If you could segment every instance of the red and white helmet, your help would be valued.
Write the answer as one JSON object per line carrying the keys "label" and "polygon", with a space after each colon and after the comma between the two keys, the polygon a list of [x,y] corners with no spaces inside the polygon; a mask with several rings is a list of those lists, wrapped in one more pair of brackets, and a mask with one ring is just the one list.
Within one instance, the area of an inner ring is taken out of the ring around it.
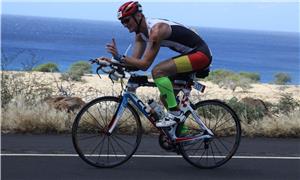
{"label": "red and white helmet", "polygon": [[137,12],[142,12],[142,6],[138,3],[140,2],[134,1],[130,1],[125,3],[118,9],[118,16],[117,14],[118,19],[120,19],[127,16],[133,15]]}

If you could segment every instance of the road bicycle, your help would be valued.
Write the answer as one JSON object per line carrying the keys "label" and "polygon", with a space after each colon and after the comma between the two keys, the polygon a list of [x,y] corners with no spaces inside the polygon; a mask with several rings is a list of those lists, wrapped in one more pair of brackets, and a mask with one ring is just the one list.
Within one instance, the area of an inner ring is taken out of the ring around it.
{"label": "road bicycle", "polygon": [[[80,158],[90,165],[101,168],[110,168],[118,166],[129,160],[136,151],[141,141],[143,131],[139,114],[143,114],[159,132],[159,143],[162,148],[168,151],[172,151],[182,155],[185,160],[196,167],[203,168],[215,168],[224,164],[233,157],[239,146],[241,135],[241,128],[239,119],[235,112],[227,105],[223,102],[218,100],[206,100],[193,103],[190,100],[192,88],[203,92],[205,86],[196,80],[208,76],[209,69],[193,73],[176,75],[175,77],[170,77],[174,85],[174,90],[181,110],[184,112],[185,120],[169,127],[158,128],[155,125],[158,120],[154,112],[150,109],[148,104],[139,99],[136,94],[136,89],[143,86],[151,87],[155,87],[154,83],[149,81],[147,76],[139,75],[134,68],[127,67],[117,61],[107,62],[96,60],[90,60],[98,65],[97,72],[100,78],[100,70],[107,74],[111,80],[121,82],[122,90],[119,96],[105,96],[97,98],[89,102],[80,110],[75,119],[72,128],[72,138],[74,147]],[[123,79],[128,79],[126,86]]]}

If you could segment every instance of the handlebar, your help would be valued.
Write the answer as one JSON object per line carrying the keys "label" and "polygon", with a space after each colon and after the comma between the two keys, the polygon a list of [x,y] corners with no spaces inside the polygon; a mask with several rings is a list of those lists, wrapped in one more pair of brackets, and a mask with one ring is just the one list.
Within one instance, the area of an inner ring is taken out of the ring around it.
{"label": "handlebar", "polygon": [[127,74],[133,71],[138,71],[139,69],[134,67],[125,65],[125,64],[118,61],[112,58],[111,61],[112,62],[108,62],[103,60],[94,59],[90,59],[91,64],[97,64],[98,66],[96,70],[96,71],[100,78],[101,78],[100,73],[99,75],[99,70],[109,75],[109,77],[112,81],[116,81],[120,78],[125,78]]}
{"label": "handlebar", "polygon": [[[156,86],[154,82],[149,82],[147,77],[145,76],[140,76],[136,74],[132,74],[131,72],[140,70],[139,69],[131,66],[128,66],[112,58],[110,62],[108,62],[104,60],[94,59],[90,59],[91,64],[97,64],[98,66],[96,71],[99,77],[101,78],[99,71],[101,70],[102,72],[106,73],[111,80],[112,82],[117,81],[126,77],[126,73],[128,75],[127,78],[131,77],[130,79],[130,83],[131,81],[140,85],[141,86],[147,86],[154,87]],[[171,81],[172,81],[179,86],[190,86],[194,84],[195,73],[191,74],[187,74],[180,76],[182,75],[171,77]]]}

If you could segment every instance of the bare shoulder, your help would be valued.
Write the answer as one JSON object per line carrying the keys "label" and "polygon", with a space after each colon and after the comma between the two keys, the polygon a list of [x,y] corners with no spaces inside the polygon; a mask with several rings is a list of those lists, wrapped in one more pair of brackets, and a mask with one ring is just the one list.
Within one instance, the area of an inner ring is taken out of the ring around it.
{"label": "bare shoulder", "polygon": [[171,29],[170,25],[169,25],[165,23],[158,23],[154,25],[151,29],[150,33],[149,38],[157,38],[162,40],[167,38],[169,37],[171,33]]}

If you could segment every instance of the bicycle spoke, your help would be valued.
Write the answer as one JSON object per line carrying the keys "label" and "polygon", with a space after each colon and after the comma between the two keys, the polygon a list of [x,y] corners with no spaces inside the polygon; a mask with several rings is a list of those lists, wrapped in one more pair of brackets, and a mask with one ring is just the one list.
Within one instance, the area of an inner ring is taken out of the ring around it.
{"label": "bicycle spoke", "polygon": [[105,122],[105,126],[107,126],[107,122],[103,116],[99,108],[99,106],[95,107],[97,108],[99,115],[100,115],[102,120],[105,120],[106,124]]}
{"label": "bicycle spoke", "polygon": [[[201,151],[201,149],[202,148],[192,149],[192,147],[198,144],[196,143],[194,144],[192,144],[190,148],[189,148],[184,151],[189,151],[196,150],[200,149]],[[201,146],[203,142],[203,140],[199,146],[200,148]]]}
{"label": "bicycle spoke", "polygon": [[215,142],[213,141],[212,141],[217,150],[221,157],[223,154],[222,153]]}
{"label": "bicycle spoke", "polygon": [[208,162],[209,158],[208,160],[209,154],[209,149],[206,149],[206,164],[208,165],[209,164]]}
{"label": "bicycle spoke", "polygon": [[[132,106],[129,104],[124,108],[124,112],[120,118],[115,130],[110,133],[106,132],[106,128],[110,122],[113,115],[117,112],[117,108],[119,104],[119,98],[115,97],[102,97],[88,103],[79,113],[75,118],[72,130],[73,143],[75,144],[75,149],[82,159],[91,165],[98,167],[113,167],[121,164],[127,161],[137,149],[141,139],[141,124],[138,115]],[[122,135],[126,133],[126,137]]]}
{"label": "bicycle spoke", "polygon": [[[198,147],[196,151],[194,152],[192,156],[196,156],[194,155],[200,150],[202,150],[201,147],[201,146],[203,143],[202,141],[201,143]],[[202,149],[204,150],[206,149]]]}
{"label": "bicycle spoke", "polygon": [[[124,119],[129,120],[127,119],[132,119],[130,118],[134,116],[133,115],[129,115],[129,117],[124,117]],[[121,126],[125,123],[127,122],[125,121],[123,121],[118,125]],[[125,112],[124,111],[124,113],[125,113]]]}
{"label": "bicycle spoke", "polygon": [[98,153],[99,157],[98,155],[96,162],[97,162],[100,160],[102,153],[102,152],[105,142],[106,137],[105,135],[102,142],[104,143],[101,143],[101,146],[99,150],[99,155]]}
{"label": "bicycle spoke", "polygon": [[229,152],[230,151],[225,145],[219,138],[216,138],[225,149]]}
{"label": "bicycle spoke", "polygon": [[[207,120],[209,123],[209,120],[205,117],[209,117],[205,114],[208,113],[204,110],[206,109],[202,109],[202,112],[203,116],[202,117],[205,121],[206,126],[208,123],[207,124]],[[210,128],[210,126],[208,126],[206,127]]]}
{"label": "bicycle spoke", "polygon": [[[90,125],[91,127],[96,126],[90,122],[89,123],[89,119],[85,116],[82,118],[84,119],[82,123],[86,123]],[[103,127],[98,127],[101,129],[103,129]],[[97,124],[98,124],[98,123],[97,122]]]}
{"label": "bicycle spoke", "polygon": [[[180,144],[180,150],[184,158],[189,162],[194,165],[198,167],[205,168],[215,168],[225,163],[232,157],[233,153],[237,150],[240,138],[240,126],[239,121],[235,114],[228,106],[221,102],[216,100],[208,100],[196,104],[194,108],[195,108],[195,112],[199,118],[215,135],[209,139],[204,139],[201,143],[193,144],[188,144],[188,142]],[[186,136],[198,136],[203,134],[203,131],[200,126],[198,127],[193,124],[194,122],[193,116],[187,118],[185,122],[186,126],[191,125],[188,129]]]}
{"label": "bicycle spoke", "polygon": [[106,138],[108,138],[107,147],[107,154],[106,159],[107,157],[107,163],[109,163],[109,153],[110,155],[109,150],[109,146],[110,148],[109,143],[109,137]]}
{"label": "bicycle spoke", "polygon": [[217,129],[218,128],[217,124],[218,126],[218,123],[222,121],[227,114],[223,113],[223,114],[220,118],[216,118],[216,122],[214,128],[211,129]]}
{"label": "bicycle spoke", "polygon": [[132,146],[134,146],[134,144],[132,144],[124,139],[114,134],[115,137],[124,142]]}
{"label": "bicycle spoke", "polygon": [[118,161],[118,156],[116,151],[115,150],[113,143],[114,142],[110,142],[111,146],[112,149],[114,154],[115,154],[115,157]]}
{"label": "bicycle spoke", "polygon": [[199,159],[197,160],[198,162],[202,160],[203,157],[206,152],[205,148],[201,155]]}
{"label": "bicycle spoke", "polygon": [[100,135],[92,135],[90,136],[85,137],[81,137],[77,138],[80,140],[85,140],[97,137],[98,136]]}
{"label": "bicycle spoke", "polygon": [[211,144],[210,142],[210,147],[213,159],[214,159],[215,165],[217,162],[215,158],[215,155]]}
{"label": "bicycle spoke", "polygon": [[228,127],[215,131],[217,130],[213,130],[213,133],[214,131],[215,135],[219,133],[217,132],[227,132],[224,130],[231,129],[236,126],[233,126],[235,125]]}
{"label": "bicycle spoke", "polygon": [[125,155],[126,153],[125,149],[120,145],[120,143],[116,140],[115,140],[113,136],[111,136],[112,138],[121,149]]}
{"label": "bicycle spoke", "polygon": [[216,127],[214,128],[216,129],[220,127],[226,123],[227,122],[231,120],[229,119],[223,122],[223,123]]}
{"label": "bicycle spoke", "polygon": [[102,126],[99,122],[94,116],[95,115],[93,115],[88,111],[87,110],[87,114],[91,115],[89,116],[92,117],[93,120],[103,129],[105,128],[103,127]]}
{"label": "bicycle spoke", "polygon": [[[109,111],[111,115],[111,117],[107,116],[106,117],[106,125],[108,125],[115,114],[116,112],[117,114],[117,108],[118,108],[117,104],[116,104],[113,109],[109,108],[104,109],[106,110],[106,114],[108,114],[107,111]],[[109,107],[111,107],[110,105]],[[108,119],[109,118],[111,119]]]}

